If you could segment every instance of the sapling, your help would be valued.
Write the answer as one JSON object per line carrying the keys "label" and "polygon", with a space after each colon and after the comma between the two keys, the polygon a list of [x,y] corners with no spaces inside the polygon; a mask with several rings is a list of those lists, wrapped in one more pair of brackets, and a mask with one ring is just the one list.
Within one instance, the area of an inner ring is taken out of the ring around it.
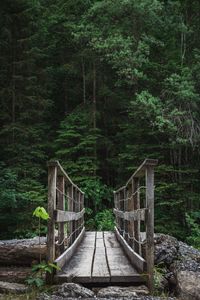
{"label": "sapling", "polygon": [[[36,265],[35,264],[32,268],[33,275],[28,278],[27,278],[26,282],[31,285],[37,285],[35,286],[40,287],[44,284],[43,275],[44,274],[48,272],[48,273],[52,273],[53,271],[53,269],[60,270],[55,264],[47,262],[42,262],[41,259],[41,250],[40,253],[40,258],[39,256],[40,263]],[[38,228],[39,242],[40,248],[41,246],[41,219],[43,220],[47,220],[50,218],[48,213],[47,212],[44,207],[38,207],[34,210],[33,215],[39,219]]]}
{"label": "sapling", "polygon": [[[39,237],[39,246],[41,249],[41,219],[44,220],[48,220],[50,218],[48,213],[47,212],[44,207],[41,207],[39,206],[34,210],[33,215],[34,216],[36,216],[39,220],[38,229],[39,233],[38,231]],[[41,252],[40,250],[40,255],[39,260],[41,265]]]}

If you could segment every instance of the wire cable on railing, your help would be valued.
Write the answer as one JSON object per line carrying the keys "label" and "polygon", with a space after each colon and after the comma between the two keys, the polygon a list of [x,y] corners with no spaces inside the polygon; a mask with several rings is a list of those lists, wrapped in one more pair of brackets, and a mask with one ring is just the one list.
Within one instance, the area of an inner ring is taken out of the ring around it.
{"label": "wire cable on railing", "polygon": [[126,198],[121,199],[117,199],[114,201],[118,202],[131,200],[133,196],[140,192],[141,189],[146,189],[146,186],[140,186],[137,190],[128,197]]}
{"label": "wire cable on railing", "polygon": [[134,233],[133,231],[133,236],[130,236],[129,232],[128,232],[120,227],[118,223],[117,226],[117,227],[120,231],[120,232],[124,233],[122,234],[124,235],[120,234],[124,237],[126,234],[130,240],[134,240],[136,242],[141,245],[144,245],[145,243],[145,241],[138,240],[134,237]]}
{"label": "wire cable on railing", "polygon": [[70,240],[71,238],[74,234],[76,232],[81,229],[84,225],[84,221],[79,227],[72,232],[69,236],[65,237],[64,238],[61,243],[56,242],[56,243],[57,246],[61,246],[65,241],[66,240]]}
{"label": "wire cable on railing", "polygon": [[81,200],[77,200],[71,197],[60,190],[56,187],[56,190],[60,193],[65,197],[68,199],[69,199],[76,203],[80,204],[81,202]]}

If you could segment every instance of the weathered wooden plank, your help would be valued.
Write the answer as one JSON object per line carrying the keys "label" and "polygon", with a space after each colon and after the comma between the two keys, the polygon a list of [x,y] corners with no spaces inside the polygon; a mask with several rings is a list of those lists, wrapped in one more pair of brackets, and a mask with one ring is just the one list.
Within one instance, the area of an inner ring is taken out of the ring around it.
{"label": "weathered wooden plank", "polygon": [[133,250],[124,239],[120,234],[117,228],[115,226],[115,233],[117,238],[119,242],[123,248],[126,254],[130,260],[132,264],[138,271],[143,272],[146,268],[146,261]]}
{"label": "weathered wooden plank", "polygon": [[[115,283],[121,283],[144,282],[144,279],[136,270],[131,264],[121,248],[119,243],[116,238],[114,233],[107,232],[103,234],[103,238],[96,238],[94,232],[86,232],[83,240],[73,257],[71,259],[63,268],[63,270],[56,275],[55,280],[58,282],[64,282],[91,283],[106,283],[110,282]],[[99,239],[99,247],[95,248],[95,238],[96,239],[96,244]],[[104,244],[101,243],[102,240]],[[110,239],[113,238],[113,241]]]}
{"label": "weathered wooden plank", "polygon": [[146,211],[147,209],[145,208],[141,208],[143,209],[139,209],[135,211],[129,211],[131,212],[126,211],[124,212],[120,210],[114,209],[113,210],[114,214],[118,217],[128,221],[140,221],[138,220],[144,221],[146,217]]}
{"label": "weathered wooden plank", "polygon": [[102,239],[98,238],[97,240],[96,238],[96,248],[100,248],[104,249],[104,242],[102,237]]}
{"label": "weathered wooden plank", "polygon": [[83,217],[85,212],[85,208],[83,208],[80,212],[76,212],[68,211],[58,210],[58,209],[54,211],[55,222],[61,222],[76,221]]}
{"label": "weathered wooden plank", "polygon": [[[131,186],[130,184],[128,187],[128,195],[129,199],[128,202],[128,206],[126,210],[126,211],[130,212],[134,212],[135,214],[134,209],[134,202],[135,198],[134,191],[135,193],[134,188],[133,181]],[[131,248],[134,249],[134,243],[132,238],[134,233],[134,221],[132,220],[130,220],[125,222],[128,222],[128,229],[127,229],[129,236],[128,241],[127,241]]]}
{"label": "weathered wooden plank", "polygon": [[106,249],[111,248],[120,248],[120,245],[116,238],[115,233],[113,232],[104,232],[104,238]]}
{"label": "weathered wooden plank", "polygon": [[106,252],[103,232],[97,232],[96,234],[96,238],[94,256],[92,270],[92,278],[93,282],[109,282],[110,280],[110,275],[107,263]]}
{"label": "weathered wooden plank", "polygon": [[145,175],[146,168],[150,166],[151,167],[153,167],[157,165],[158,164],[158,160],[156,159],[145,159],[144,161],[138,168],[134,173],[129,179],[126,184],[126,186],[129,184],[131,184],[133,178],[139,178]]}
{"label": "weathered wooden plank", "polygon": [[[137,220],[134,221],[134,234],[135,238],[134,245],[134,251],[136,251],[140,256],[142,255],[141,248],[141,244],[136,242],[139,241],[140,241],[140,223],[141,219]],[[132,208],[136,211],[140,210],[140,193],[138,192],[139,186],[139,180],[138,178],[134,178],[132,183],[133,189],[134,194],[135,192],[133,204],[134,208]],[[146,214],[147,210],[146,208],[144,214],[144,219],[146,219]]]}
{"label": "weathered wooden plank", "polygon": [[[65,190],[65,181],[63,176],[58,176],[57,179],[57,189],[58,187],[57,194],[57,209],[61,210],[65,210],[65,196],[64,198]],[[65,235],[64,230],[64,223],[60,223],[59,225],[58,223],[58,243],[60,244],[59,248],[60,256],[64,251],[65,247],[64,242]]]}
{"label": "weathered wooden plank", "polygon": [[47,163],[48,167],[57,167],[58,175],[64,176],[66,181],[67,182],[77,189],[83,194],[85,193],[80,189],[80,187],[79,189],[77,185],[73,183],[73,182],[67,174],[63,168],[60,164],[59,161],[50,161]]}
{"label": "weathered wooden plank", "polygon": [[[67,198],[68,196],[67,200],[69,201],[67,201],[68,207],[68,211],[73,211],[73,199],[72,201],[73,193],[73,187],[72,185],[68,187],[67,190]],[[71,221],[69,221],[68,228],[68,233],[70,238],[68,242],[68,244],[70,247],[73,242],[73,238],[72,234],[73,230],[73,222]]]}
{"label": "weathered wooden plank", "polygon": [[106,248],[107,261],[109,268],[110,276],[110,280],[112,283],[123,282],[143,282],[144,278],[141,277],[136,270],[129,261],[116,238],[115,234],[113,232],[111,235],[104,233],[104,236]]}
{"label": "weathered wooden plank", "polygon": [[120,277],[125,275],[130,276],[138,273],[134,267],[131,264],[128,259],[125,255],[122,249],[119,249],[122,251],[116,251],[116,248],[111,248],[107,249],[107,254],[109,266],[111,274],[111,276],[113,275],[117,276],[116,275]]}
{"label": "weathered wooden plank", "polygon": [[152,166],[148,166],[146,169],[146,205],[148,210],[147,214],[146,229],[146,257],[147,265],[148,283],[148,287],[151,293],[153,292],[153,278],[154,258],[154,170]]}
{"label": "weathered wooden plank", "polygon": [[103,232],[101,231],[97,232],[96,233],[96,239],[103,239]]}
{"label": "weathered wooden plank", "polygon": [[61,268],[69,261],[75,252],[77,248],[81,242],[84,236],[85,231],[85,227],[84,227],[79,235],[72,245],[60,256],[56,259],[54,263]]}
{"label": "weathered wooden plank", "polygon": [[[54,261],[55,257],[55,223],[53,215],[56,207],[56,183],[57,171],[57,167],[53,166],[49,166],[48,171],[48,212],[50,219],[49,217],[48,223],[47,242],[47,261],[51,263]],[[48,273],[46,277],[47,282],[50,284],[53,278],[53,274]]]}
{"label": "weathered wooden plank", "polygon": [[139,178],[146,174],[145,173],[146,167],[151,166],[156,166],[158,164],[158,160],[156,159],[145,159],[144,161],[139,167],[133,174],[129,179],[126,184],[126,185],[121,187],[115,191],[113,192],[117,193],[124,189],[126,187],[130,184],[131,184],[133,178]]}
{"label": "weathered wooden plank", "polygon": [[93,270],[92,274],[93,282],[109,282],[110,280],[110,276],[108,268],[106,259],[105,248],[103,250],[101,247],[101,253],[98,252],[100,251],[95,252],[94,260],[93,265]]}
{"label": "weathered wooden plank", "polygon": [[93,250],[95,249],[87,248],[87,250],[81,251],[78,250],[77,252],[68,264],[66,264],[63,270],[64,270],[64,273],[69,275],[70,276],[74,275],[76,276],[80,276],[91,277],[91,272],[93,256]]}
{"label": "weathered wooden plank", "polygon": [[62,272],[58,272],[58,273],[55,279],[60,282],[71,282],[69,281],[87,283],[92,282],[91,276],[94,252],[95,248],[95,244],[96,234],[95,232],[85,232],[85,235],[82,242],[81,243],[76,252],[69,262],[64,265]]}

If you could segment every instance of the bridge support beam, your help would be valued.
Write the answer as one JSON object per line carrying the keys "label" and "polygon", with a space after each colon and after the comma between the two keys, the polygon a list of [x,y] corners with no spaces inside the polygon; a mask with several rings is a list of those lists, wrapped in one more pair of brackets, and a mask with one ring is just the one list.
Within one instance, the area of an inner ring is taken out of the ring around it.
{"label": "bridge support beam", "polygon": [[154,257],[154,167],[152,166],[147,166],[146,171],[146,203],[147,211],[146,232],[146,260],[147,264],[148,282],[148,286],[151,293],[153,292],[153,287]]}
{"label": "bridge support beam", "polygon": [[[56,209],[56,184],[57,170],[57,166],[52,163],[48,165],[48,213],[50,218],[48,222],[48,226],[47,245],[47,262],[52,263],[54,262],[55,258],[55,233],[54,228],[55,230],[54,210]],[[46,278],[47,283],[52,283],[54,274],[49,274],[47,271]]]}

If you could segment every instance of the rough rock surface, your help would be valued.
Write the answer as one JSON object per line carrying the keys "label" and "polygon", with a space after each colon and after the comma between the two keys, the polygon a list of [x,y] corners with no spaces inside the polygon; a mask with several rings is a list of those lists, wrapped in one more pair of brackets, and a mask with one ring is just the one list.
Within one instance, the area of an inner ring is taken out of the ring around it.
{"label": "rough rock surface", "polygon": [[[180,242],[173,237],[166,235],[162,234],[158,234],[155,238],[155,264],[163,267],[162,270],[164,278],[168,281],[168,287],[171,291],[176,293],[181,300],[200,300],[200,251],[182,242]],[[160,283],[161,289],[163,289],[167,287],[162,286],[162,282]]]}
{"label": "rough rock surface", "polygon": [[155,247],[154,257],[155,263],[156,264],[164,263],[166,266],[170,266],[170,263],[171,265],[176,258],[177,260],[178,254],[179,244],[176,238],[172,237],[168,235],[161,234],[157,234],[154,239]]}
{"label": "rough rock surface", "polygon": [[39,255],[41,252],[42,259],[45,259],[46,255],[46,238],[44,237],[41,238],[41,247],[39,244],[39,239],[40,238],[36,237],[35,238],[18,240],[17,239],[11,240],[1,240],[0,243],[0,265],[31,265],[34,260],[38,260],[39,259]]}
{"label": "rough rock surface", "polygon": [[163,298],[157,297],[147,296],[148,290],[145,286],[133,287],[120,287],[114,286],[100,289],[97,294],[97,296],[89,289],[87,289],[82,286],[78,284],[70,283],[65,283],[55,288],[54,292],[50,295],[43,293],[38,296],[37,300],[73,300],[81,298],[87,300],[106,300],[108,299],[113,300],[117,298],[119,300],[125,299],[129,300],[165,300],[163,299],[171,300],[175,300],[175,298]]}
{"label": "rough rock surface", "polygon": [[0,293],[4,293],[21,294],[26,293],[28,291],[28,287],[23,284],[13,283],[6,282],[0,281]]}
{"label": "rough rock surface", "polygon": [[178,271],[176,275],[177,281],[177,287],[179,295],[179,297],[183,300],[200,300],[200,272],[186,271]]}
{"label": "rough rock surface", "polygon": [[75,297],[80,298],[78,297],[85,298],[94,297],[94,292],[89,289],[86,288],[78,284],[74,283],[63,283],[62,285],[58,286],[54,292],[53,293],[54,296],[65,297]]}
{"label": "rough rock surface", "polygon": [[[176,298],[168,297],[161,297],[143,296],[135,296],[131,297],[128,297],[124,298],[120,297],[116,299],[119,300],[125,300],[123,299],[130,300],[176,300]],[[41,294],[37,299],[38,300],[72,300],[79,299],[81,298],[76,298],[68,297],[67,298],[54,295]],[[84,300],[106,300],[109,298],[105,298],[94,297],[90,298],[82,298]],[[113,297],[109,297],[110,300],[114,300],[117,298]]]}
{"label": "rough rock surface", "polygon": [[127,297],[129,298],[135,296],[144,295],[148,295],[149,293],[149,292],[146,286],[142,285],[144,286],[131,286],[127,287],[111,286],[104,288],[100,289],[97,294],[97,297],[102,298],[108,298],[112,297],[114,298],[123,297]]}

